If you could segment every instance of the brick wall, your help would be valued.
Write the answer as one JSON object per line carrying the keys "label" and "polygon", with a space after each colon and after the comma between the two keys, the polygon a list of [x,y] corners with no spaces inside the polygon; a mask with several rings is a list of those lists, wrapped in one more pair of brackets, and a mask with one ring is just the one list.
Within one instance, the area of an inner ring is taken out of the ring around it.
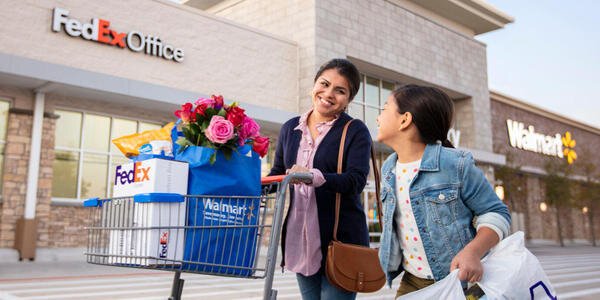
{"label": "brick wall", "polygon": [[23,114],[9,113],[4,162],[3,186],[2,195],[3,200],[0,210],[1,217],[0,220],[0,247],[5,248],[13,247],[17,220],[23,217],[27,183],[27,177],[32,120],[32,116]]}

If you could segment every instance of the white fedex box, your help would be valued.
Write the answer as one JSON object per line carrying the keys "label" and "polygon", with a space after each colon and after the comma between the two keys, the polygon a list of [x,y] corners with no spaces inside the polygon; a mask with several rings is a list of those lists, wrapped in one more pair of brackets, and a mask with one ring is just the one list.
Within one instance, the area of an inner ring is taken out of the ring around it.
{"label": "white fedex box", "polygon": [[132,196],[143,193],[176,193],[184,195],[187,193],[188,171],[188,163],[178,161],[153,158],[151,159],[128,163],[116,167],[115,171],[113,191],[113,197],[125,197]]}
{"label": "white fedex box", "polygon": [[126,199],[114,199],[104,205],[109,217],[107,226],[124,229],[110,229],[109,234],[108,256],[110,264],[141,265],[145,266],[156,265],[178,265],[183,258],[184,246],[184,228],[174,228],[185,226],[186,207],[183,196],[175,194],[157,194],[142,194]]}

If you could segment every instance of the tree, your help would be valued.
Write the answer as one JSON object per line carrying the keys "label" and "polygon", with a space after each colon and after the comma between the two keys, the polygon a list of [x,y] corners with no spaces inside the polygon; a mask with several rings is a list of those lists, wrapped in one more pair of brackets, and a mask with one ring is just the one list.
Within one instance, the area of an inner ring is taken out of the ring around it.
{"label": "tree", "polygon": [[[512,154],[513,153],[506,153],[506,164],[502,166],[496,166],[494,175],[504,189],[504,199],[508,205],[511,212],[527,214],[527,204],[526,206],[527,192],[526,181],[524,180],[524,176],[521,170],[521,166],[516,163]],[[529,224],[526,224],[526,228],[529,228]],[[526,214],[526,221],[529,219]],[[528,234],[526,238],[530,238]]]}
{"label": "tree", "polygon": [[555,213],[557,224],[557,230],[560,246],[564,247],[560,214],[561,210],[562,209],[570,206],[572,202],[571,197],[571,184],[569,178],[573,170],[566,160],[550,160],[545,165],[546,176],[543,179],[545,184],[546,202],[550,205],[555,207]]}
{"label": "tree", "polygon": [[[600,185],[598,182],[600,181],[596,166],[593,163],[586,160],[587,161],[581,161],[579,166],[585,178],[577,195],[578,203],[587,204],[588,210],[587,214],[590,227],[591,240],[594,247],[596,246],[596,240],[594,228],[594,213],[596,208],[596,204],[600,201]],[[586,154],[584,157],[589,157]]]}

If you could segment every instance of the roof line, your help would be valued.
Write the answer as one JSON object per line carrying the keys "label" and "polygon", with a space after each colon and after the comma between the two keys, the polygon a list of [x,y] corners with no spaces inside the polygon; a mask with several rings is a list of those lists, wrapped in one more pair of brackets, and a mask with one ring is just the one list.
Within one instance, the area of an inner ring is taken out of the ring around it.
{"label": "roof line", "polygon": [[574,120],[562,115],[519,99],[502,93],[494,90],[490,90],[490,98],[493,100],[516,107],[539,115],[545,117],[588,131],[595,134],[600,135],[600,129],[592,125],[579,121]]}

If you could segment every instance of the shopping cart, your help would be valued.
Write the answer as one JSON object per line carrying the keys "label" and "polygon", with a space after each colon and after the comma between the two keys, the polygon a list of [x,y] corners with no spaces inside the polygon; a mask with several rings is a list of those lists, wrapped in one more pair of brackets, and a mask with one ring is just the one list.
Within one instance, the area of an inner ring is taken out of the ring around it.
{"label": "shopping cart", "polygon": [[86,227],[88,233],[87,262],[92,264],[173,271],[174,277],[169,300],[181,300],[184,282],[181,278],[182,272],[255,279],[265,279],[263,299],[276,299],[277,291],[272,288],[287,188],[291,181],[311,182],[313,176],[309,173],[297,173],[286,176],[271,176],[262,179],[263,193],[260,197],[237,196],[208,196],[168,194],[144,194],[128,197],[105,199],[94,198],[85,201],[83,205],[91,209],[90,219],[93,225]]}

